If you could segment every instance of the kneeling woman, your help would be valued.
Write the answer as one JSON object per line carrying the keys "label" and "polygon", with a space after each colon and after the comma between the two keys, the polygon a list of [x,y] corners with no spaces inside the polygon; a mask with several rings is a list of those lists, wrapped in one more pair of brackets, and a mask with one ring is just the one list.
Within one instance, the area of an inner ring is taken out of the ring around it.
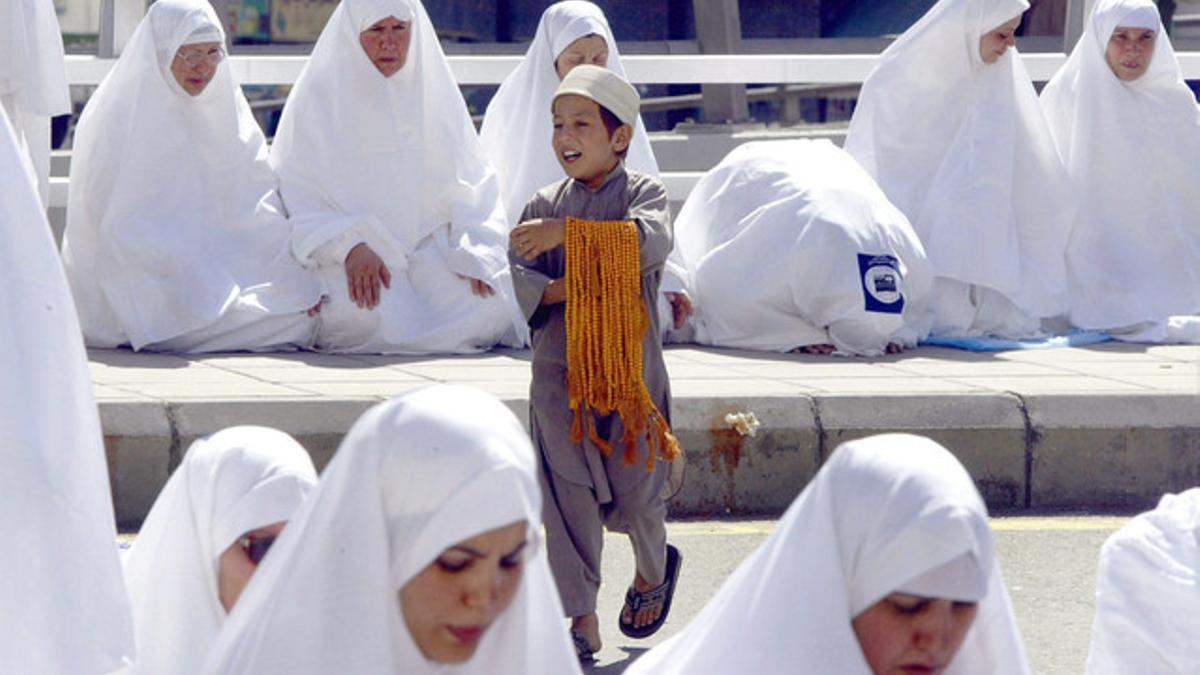
{"label": "kneeling woman", "polygon": [[1080,209],[1066,254],[1072,322],[1082,328],[1107,330],[1119,339],[1140,342],[1200,342],[1200,260],[1199,193],[1200,114],[1160,20],[1156,5],[1149,0],[1103,0],[1096,4],[1084,35],[1066,63],[1046,87],[1041,97],[1055,138],[1080,198]]}
{"label": "kneeling woman", "polygon": [[689,627],[639,659],[627,672],[631,675],[807,674],[886,675],[903,672],[1018,675],[1030,672],[994,552],[986,509],[969,475],[951,454],[929,439],[895,433],[842,444],[780,521],[774,534],[734,572]]}
{"label": "kneeling woman", "polygon": [[321,485],[288,527],[227,624],[206,673],[276,673],[324,675],[330,673],[486,673],[491,675],[570,674],[580,669],[561,623],[562,611],[541,543],[541,498],[531,442],[512,413],[497,400],[469,387],[431,386],[375,407],[355,423],[322,477]]}
{"label": "kneeling woman", "polygon": [[202,0],[162,0],[151,7],[118,62],[87,105],[76,133],[63,257],[88,345],[187,352],[286,349],[310,346],[317,326],[309,313],[321,296],[318,279],[290,255],[290,227],[281,209],[262,134],[223,56],[224,33],[211,6]]}
{"label": "kneeling woman", "polygon": [[198,672],[228,615],[278,534],[316,485],[317,475],[307,452],[287,434],[270,428],[243,426],[228,428],[194,443],[155,502],[125,562],[125,575],[134,613],[137,656],[127,675],[189,675]]}
{"label": "kneeling woman", "polygon": [[929,292],[932,272],[920,242],[908,222],[853,159],[827,141],[748,142],[732,152],[694,187],[676,222],[676,246],[686,266],[696,305],[694,340],[700,344],[774,351],[876,355],[911,345],[928,333],[929,314],[921,308]]}
{"label": "kneeling woman", "polygon": [[419,0],[346,0],[334,11],[288,99],[270,155],[295,230],[294,251],[300,259],[317,266],[331,294],[323,308],[317,347],[331,351],[367,353],[464,353],[481,351],[502,342],[517,344],[517,325],[524,325],[512,295],[507,260],[507,234],[496,175],[490,168],[431,22]]}

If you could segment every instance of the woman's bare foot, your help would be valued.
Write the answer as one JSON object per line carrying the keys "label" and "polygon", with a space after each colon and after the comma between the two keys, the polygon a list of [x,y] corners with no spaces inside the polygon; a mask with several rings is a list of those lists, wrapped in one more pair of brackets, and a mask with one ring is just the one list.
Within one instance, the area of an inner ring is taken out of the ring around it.
{"label": "woman's bare foot", "polygon": [[[663,604],[657,604],[650,607],[639,609],[635,616],[631,618],[631,612],[627,604],[622,610],[622,620],[626,623],[632,623],[633,627],[640,628],[650,624],[657,620],[661,614],[663,609]],[[646,581],[639,573],[635,575],[633,586],[636,591],[641,592],[648,591],[656,587]]]}
{"label": "woman's bare foot", "polygon": [[572,618],[571,627],[572,632],[580,634],[587,640],[588,646],[593,652],[598,652],[602,645],[598,615],[594,612],[587,615]]}
{"label": "woman's bare foot", "polygon": [[887,354],[899,354],[904,352],[904,347],[897,343],[889,342],[885,350]]}
{"label": "woman's bare foot", "polygon": [[836,351],[836,347],[831,344],[813,344],[797,347],[791,350],[791,353],[821,355],[831,355]]}

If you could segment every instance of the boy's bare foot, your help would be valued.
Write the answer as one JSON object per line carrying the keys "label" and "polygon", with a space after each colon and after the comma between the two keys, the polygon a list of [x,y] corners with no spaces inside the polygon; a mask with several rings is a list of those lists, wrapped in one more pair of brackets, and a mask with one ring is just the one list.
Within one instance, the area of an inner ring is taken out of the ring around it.
{"label": "boy's bare foot", "polygon": [[598,614],[594,612],[591,614],[572,618],[571,627],[572,632],[583,636],[586,640],[589,648],[593,652],[598,652],[602,646]]}
{"label": "boy's bare foot", "polygon": [[[627,604],[622,611],[622,620],[626,623],[631,623],[636,629],[650,624],[657,620],[663,611],[662,603],[637,610],[636,615],[631,618],[631,612]],[[633,585],[634,589],[639,592],[646,592],[656,587],[648,583],[638,572],[635,576]]]}
{"label": "boy's bare foot", "polygon": [[828,355],[832,354],[836,351],[836,347],[831,344],[812,344],[798,347],[791,350],[791,353],[821,355]]}

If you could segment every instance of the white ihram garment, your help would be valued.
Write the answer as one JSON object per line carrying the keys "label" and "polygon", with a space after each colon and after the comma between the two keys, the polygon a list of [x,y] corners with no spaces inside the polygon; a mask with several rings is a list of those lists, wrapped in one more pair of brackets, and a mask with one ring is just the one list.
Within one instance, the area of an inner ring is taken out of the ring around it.
{"label": "white ihram garment", "polygon": [[219,557],[245,533],[289,519],[316,485],[317,475],[307,452],[286,433],[263,427],[231,427],[194,442],[156,500],[124,562],[125,577],[133,608],[138,656],[126,675],[194,675],[207,656],[227,615],[218,596]]}
{"label": "white ihram garment", "polygon": [[1071,185],[1059,158],[1030,79],[1016,50],[1011,48],[992,65],[982,62],[979,39],[987,32],[1020,15],[1029,7],[1027,0],[941,0],[884,52],[878,65],[866,79],[844,147],[871,174],[888,198],[907,216],[924,245],[936,275],[933,303],[935,335],[994,335],[1011,338],[1030,337],[1040,333],[1040,319],[1064,315],[1067,305],[1064,253],[1074,210]]}
{"label": "white ihram garment", "polygon": [[961,647],[944,671],[947,675],[1030,674],[1007,592],[996,561],[986,509],[969,475],[950,453],[927,438],[893,433],[842,444],[780,520],[774,533],[733,573],[695,619],[679,633],[638,659],[626,672],[630,675],[727,675],[734,672],[761,675],[871,675],[851,623],[856,616],[891,593],[900,592],[926,597],[979,602],[976,616]]}
{"label": "white ihram garment", "polygon": [[1111,536],[1101,549],[1096,584],[1096,609],[1087,668],[1088,675],[1183,675],[1200,672],[1200,570],[1200,487],[1179,493],[1165,495],[1154,510],[1139,515]]}
{"label": "white ihram garment", "polygon": [[71,106],[66,76],[62,39],[53,0],[0,0],[0,106],[7,114],[15,132],[17,141],[34,170],[39,194],[44,209],[48,202],[50,157],[50,117],[71,112]]}
{"label": "white ihram garment", "polygon": [[[418,390],[372,408],[354,424],[312,495],[275,544],[228,621],[204,673],[278,675],[327,675],[334,672],[361,675],[572,675],[580,671],[561,619],[562,609],[549,571],[541,533],[541,495],[536,476],[536,460],[528,437],[512,413],[495,398],[471,388],[440,385]],[[487,628],[472,659],[456,666],[426,661],[407,629],[399,601],[399,590],[449,548],[474,536],[524,520],[528,525],[522,579],[508,608]]]}
{"label": "white ihram garment", "polygon": [[7,118],[0,114],[0,283],[6,292],[6,319],[0,329],[0,350],[4,363],[0,380],[0,538],[4,553],[0,558],[0,672],[57,675],[92,675],[112,671],[134,654],[129,606],[119,568],[111,495],[98,413],[93,399],[87,362],[73,303],[33,180]]}
{"label": "white ihram garment", "polygon": [[1194,95],[1185,83],[1168,36],[1158,21],[1153,57],[1145,74],[1130,83],[1116,78],[1103,56],[1113,30],[1137,10],[1158,13],[1150,0],[1103,0],[1096,5],[1083,36],[1066,63],[1045,88],[1041,101],[1081,203],[1067,252],[1072,323],[1087,329],[1113,329],[1118,338],[1149,342],[1200,341],[1200,263],[1200,169],[1200,117]]}
{"label": "white ihram garment", "polygon": [[880,355],[891,341],[910,346],[928,333],[929,314],[924,308],[932,280],[932,270],[919,240],[906,220],[852,158],[829,142],[800,140],[746,143],[733,151],[695,185],[676,220],[676,246],[686,266],[695,304],[695,341],[701,344],[776,351],[817,344],[834,344],[842,354]]}
{"label": "white ihram garment", "polygon": [[224,58],[206,88],[197,96],[188,96],[169,70],[181,45],[224,40],[213,8],[203,0],[160,0],[150,8],[122,55],[89,102],[76,129],[63,255],[87,343],[94,346],[189,352],[303,347],[310,343],[317,324],[304,313],[318,302],[322,291],[315,275],[290,256],[290,227],[280,208],[263,135]]}
{"label": "white ihram garment", "polygon": [[[507,234],[496,175],[487,162],[463,100],[427,14],[419,0],[346,0],[334,11],[288,99],[270,154],[294,228],[293,250],[299,259],[318,264],[330,296],[323,309],[317,347],[331,351],[399,353],[469,353],[488,349],[503,340],[515,343],[516,325],[523,324],[513,296],[507,261]],[[363,241],[379,256],[391,272],[391,288],[381,289],[381,303],[372,310],[360,309],[348,298],[343,261],[352,248]],[[366,55],[359,41],[361,31],[390,16],[410,23],[411,41],[403,69],[385,78]],[[467,277],[484,280],[498,292],[486,300],[472,295]]]}

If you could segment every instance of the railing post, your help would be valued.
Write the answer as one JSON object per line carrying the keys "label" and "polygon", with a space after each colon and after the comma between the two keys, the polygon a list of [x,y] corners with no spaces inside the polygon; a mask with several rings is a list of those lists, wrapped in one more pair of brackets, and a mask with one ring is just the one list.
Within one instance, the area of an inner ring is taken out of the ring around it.
{"label": "railing post", "polygon": [[1068,0],[1067,4],[1064,34],[1064,53],[1070,54],[1076,44],[1083,34],[1086,20],[1095,0]]}
{"label": "railing post", "polygon": [[[693,0],[693,10],[699,47],[702,54],[734,54],[740,52],[741,34],[740,14],[737,0]],[[710,123],[741,122],[748,119],[748,106],[745,85],[701,85],[705,121]]]}
{"label": "railing post", "polygon": [[99,12],[98,43],[98,56],[102,58],[114,58],[116,54],[115,15],[116,5],[115,0],[101,0]]}

